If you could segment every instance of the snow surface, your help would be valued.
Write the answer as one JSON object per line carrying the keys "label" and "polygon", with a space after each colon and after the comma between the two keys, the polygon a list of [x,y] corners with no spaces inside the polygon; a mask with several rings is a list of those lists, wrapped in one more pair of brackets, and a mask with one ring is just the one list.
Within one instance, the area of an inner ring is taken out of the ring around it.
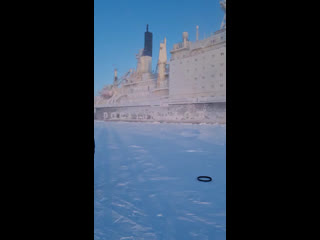
{"label": "snow surface", "polygon": [[[111,122],[95,121],[94,126],[95,148],[94,167],[94,240],[101,240],[215,240],[226,239],[226,125],[216,125],[174,124]],[[212,176],[213,182],[198,182],[197,177],[202,175]]]}

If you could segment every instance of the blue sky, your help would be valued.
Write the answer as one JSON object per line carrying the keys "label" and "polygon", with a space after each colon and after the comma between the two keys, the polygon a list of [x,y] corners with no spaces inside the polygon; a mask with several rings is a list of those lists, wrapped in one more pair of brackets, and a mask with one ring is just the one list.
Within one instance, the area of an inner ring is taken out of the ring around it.
{"label": "blue sky", "polygon": [[149,31],[153,33],[153,61],[152,59],[153,70],[155,70],[159,53],[159,45],[166,36],[167,42],[167,47],[168,61],[170,58],[170,51],[174,44],[182,41],[182,32],[189,32],[189,40],[194,41],[196,36],[196,25],[199,25],[199,39],[203,39],[205,34],[207,36],[219,29],[224,14],[219,4],[219,0],[163,0],[159,1],[149,0],[94,0],[94,95],[97,96],[102,87],[113,82],[113,70],[117,67],[119,78],[131,68],[136,68],[136,60],[135,56],[144,46],[144,33],[146,29],[146,24],[149,24]]}

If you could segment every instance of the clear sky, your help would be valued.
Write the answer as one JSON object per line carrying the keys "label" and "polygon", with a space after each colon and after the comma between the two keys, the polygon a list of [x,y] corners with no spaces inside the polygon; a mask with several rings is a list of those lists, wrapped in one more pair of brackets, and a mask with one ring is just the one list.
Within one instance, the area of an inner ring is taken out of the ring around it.
{"label": "clear sky", "polygon": [[136,60],[135,56],[144,46],[144,33],[146,30],[146,24],[149,24],[149,32],[153,32],[153,51],[152,62],[153,70],[155,70],[159,53],[159,45],[166,36],[167,42],[167,47],[168,61],[170,58],[170,51],[174,44],[182,41],[182,32],[189,32],[189,41],[194,41],[196,37],[196,25],[199,25],[199,39],[203,39],[205,35],[208,36],[219,29],[222,21],[224,13],[221,8],[218,0],[163,0],[159,1],[149,0],[94,0],[94,95],[96,96],[103,86],[113,82],[113,72],[114,68],[118,68],[118,78],[124,74],[131,68],[136,69]]}

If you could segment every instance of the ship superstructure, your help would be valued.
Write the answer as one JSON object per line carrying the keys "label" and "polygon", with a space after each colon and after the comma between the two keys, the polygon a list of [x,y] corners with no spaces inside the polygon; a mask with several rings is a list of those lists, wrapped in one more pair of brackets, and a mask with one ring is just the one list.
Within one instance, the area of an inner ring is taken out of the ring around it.
{"label": "ship superstructure", "polygon": [[183,32],[183,42],[174,45],[171,51],[170,67],[169,96],[171,102],[226,102],[226,30],[224,27],[211,36],[205,39],[192,42],[188,41],[188,34]]}

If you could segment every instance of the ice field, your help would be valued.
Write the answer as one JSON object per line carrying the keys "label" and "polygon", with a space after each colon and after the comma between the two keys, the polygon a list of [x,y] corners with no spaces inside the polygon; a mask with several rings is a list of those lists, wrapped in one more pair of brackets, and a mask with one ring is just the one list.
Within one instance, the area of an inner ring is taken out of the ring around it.
{"label": "ice field", "polygon": [[[94,240],[212,240],[226,239],[226,126],[212,125],[148,123],[106,122],[95,121],[94,126],[95,147],[94,168]],[[212,182],[199,182],[196,177],[206,175],[212,177]]]}

